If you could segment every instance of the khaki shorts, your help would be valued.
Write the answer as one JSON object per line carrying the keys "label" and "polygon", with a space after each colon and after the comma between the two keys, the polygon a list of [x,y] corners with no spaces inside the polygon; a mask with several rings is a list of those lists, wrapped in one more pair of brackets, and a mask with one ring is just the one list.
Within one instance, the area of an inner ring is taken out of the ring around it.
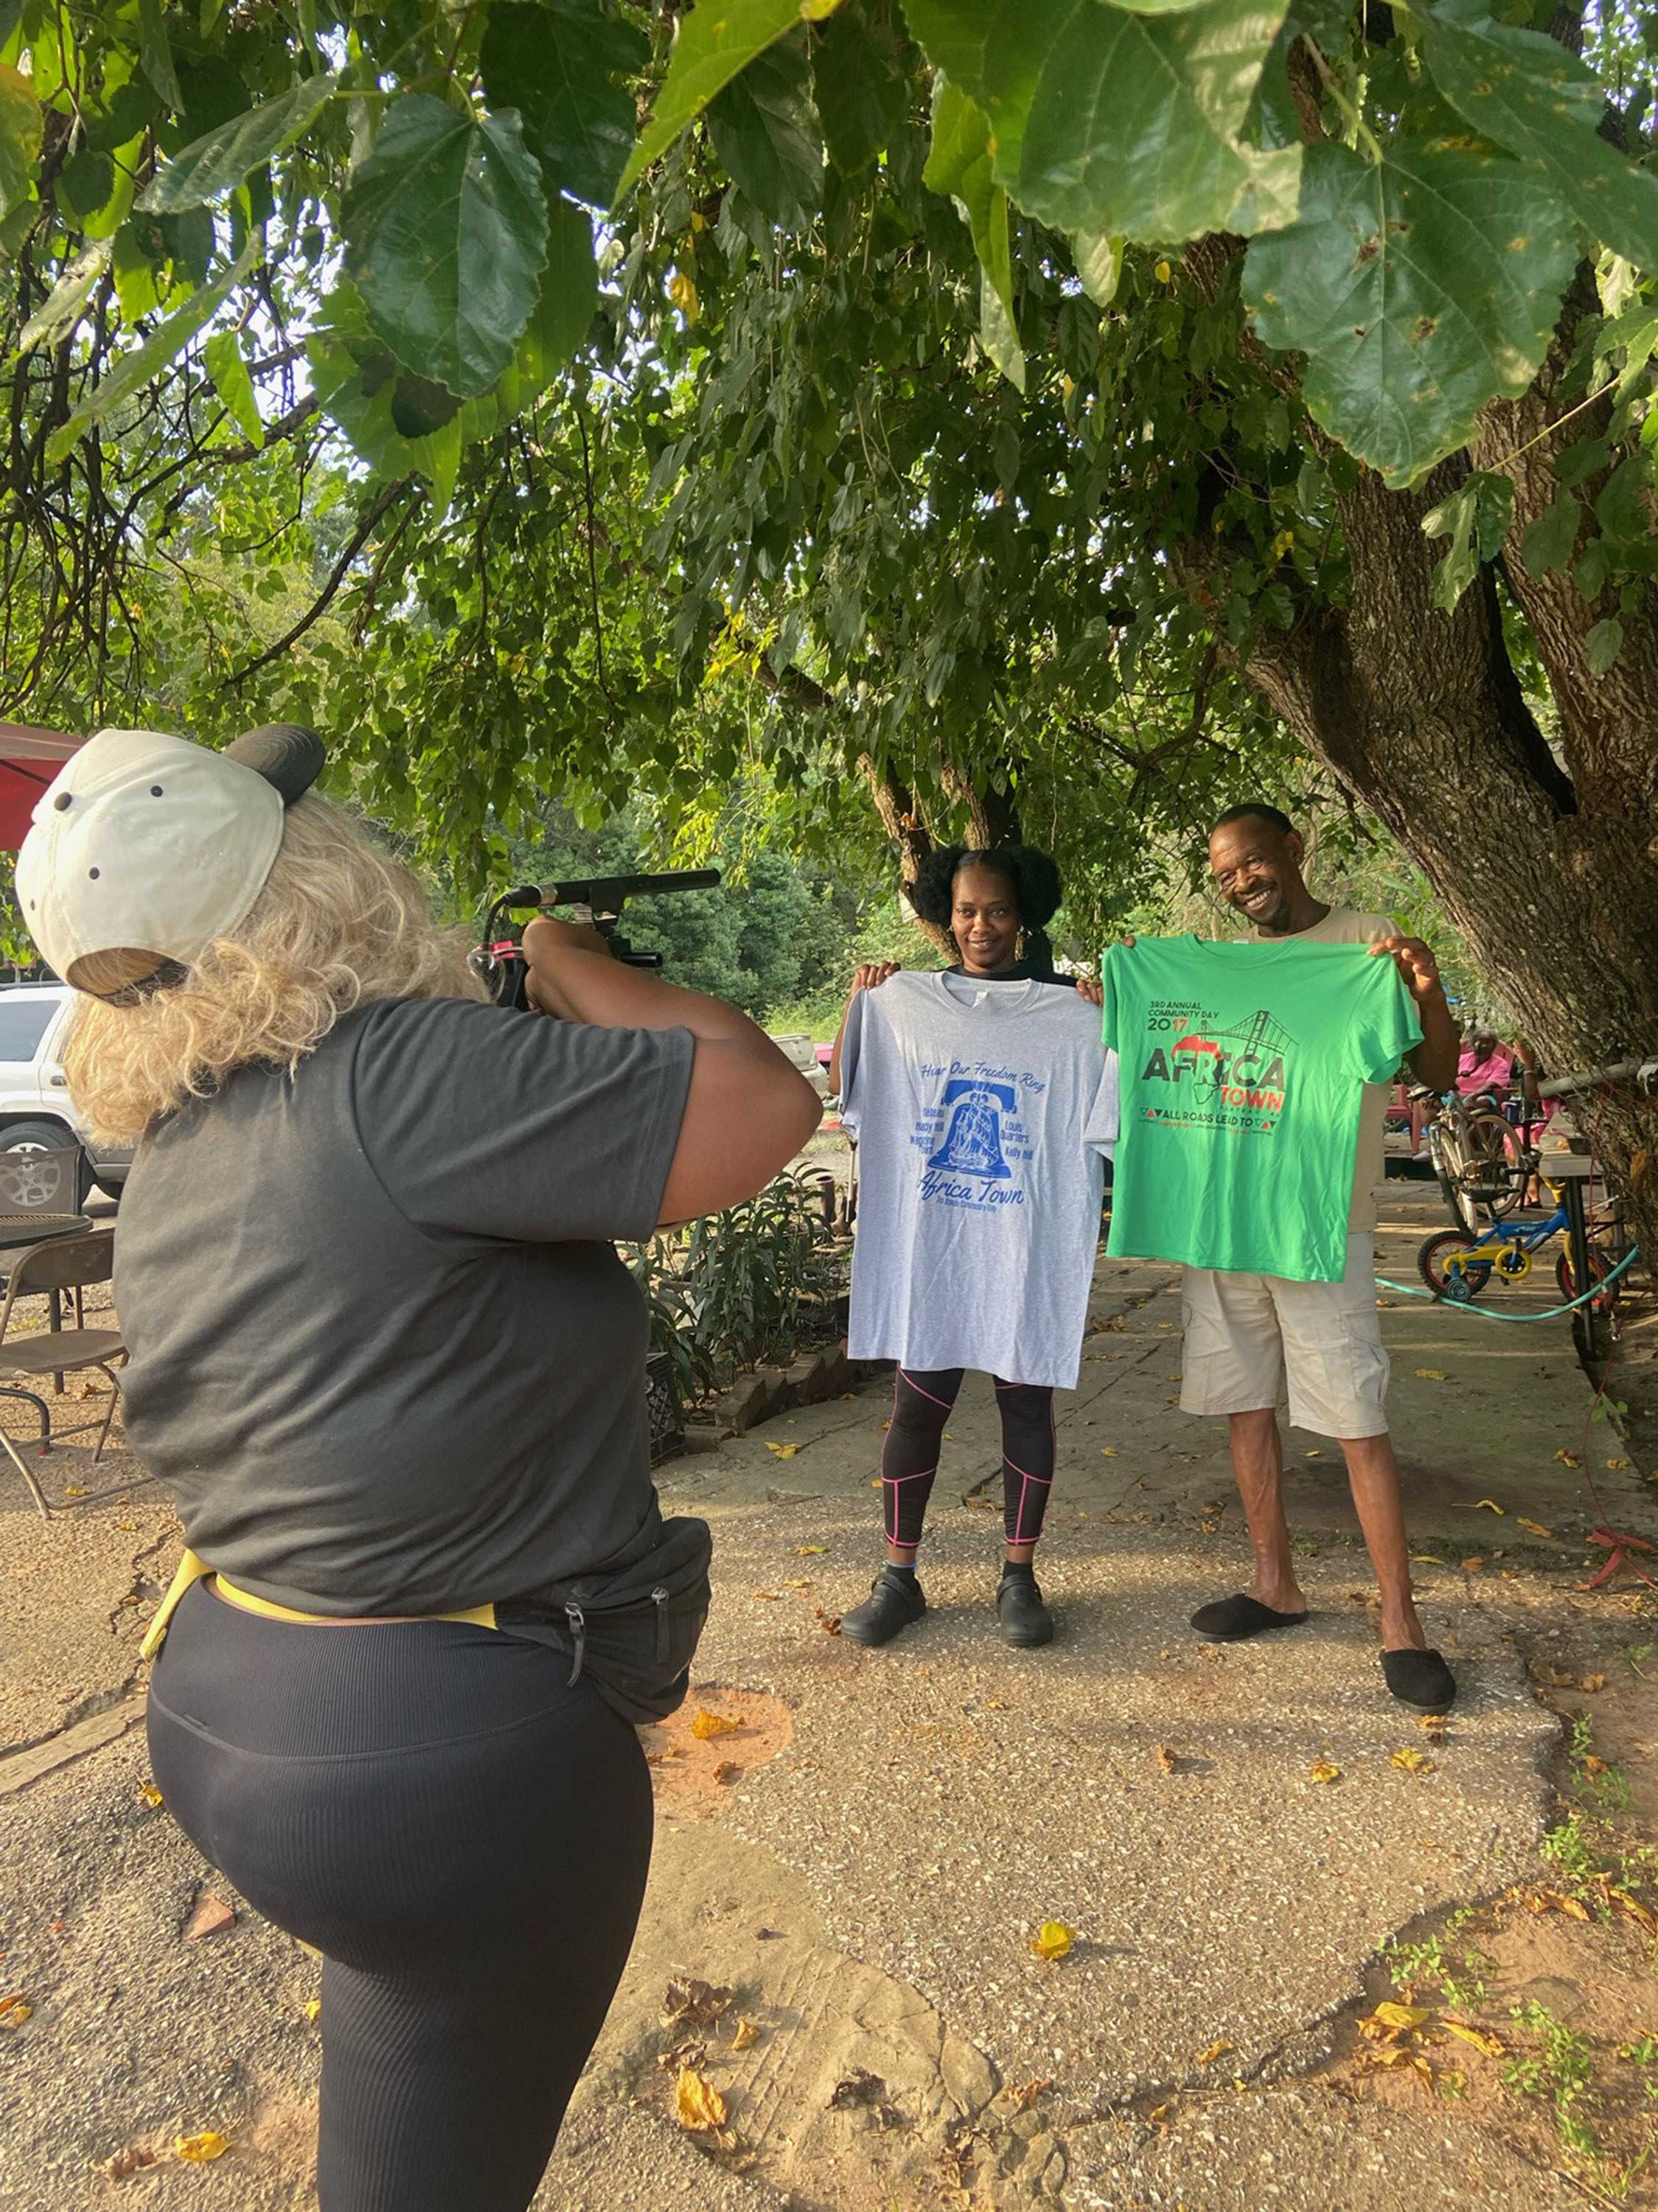
{"label": "khaki shorts", "polygon": [[1353,1439],[1387,1433],[1385,1401],[1391,1365],[1382,1342],[1376,1296],[1373,1235],[1349,1236],[1345,1273],[1340,1283],[1298,1281],[1269,1276],[1187,1267],[1183,1272],[1184,1358],[1181,1407],[1188,1413],[1210,1416],[1275,1407],[1287,1389],[1291,1423],[1333,1438]]}

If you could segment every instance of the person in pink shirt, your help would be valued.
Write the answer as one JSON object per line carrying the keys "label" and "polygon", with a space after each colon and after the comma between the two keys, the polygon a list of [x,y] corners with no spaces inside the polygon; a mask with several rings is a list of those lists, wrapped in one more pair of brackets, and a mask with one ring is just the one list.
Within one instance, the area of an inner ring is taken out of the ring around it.
{"label": "person in pink shirt", "polygon": [[1455,1087],[1463,1097],[1473,1097],[1485,1091],[1492,1092],[1499,1100],[1506,1097],[1512,1082],[1516,1055],[1489,1029],[1479,1029],[1468,1038],[1460,1054]]}

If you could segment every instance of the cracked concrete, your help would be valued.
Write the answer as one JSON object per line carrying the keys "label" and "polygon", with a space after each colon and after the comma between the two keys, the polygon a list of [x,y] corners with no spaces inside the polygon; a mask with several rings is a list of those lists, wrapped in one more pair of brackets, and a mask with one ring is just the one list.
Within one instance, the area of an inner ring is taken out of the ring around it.
{"label": "cracked concrete", "polygon": [[[641,1938],[537,2209],[872,2212],[944,2203],[1139,2212],[1390,2212],[1394,2204],[1559,2212],[1583,2199],[1447,2106],[1408,2112],[1352,2103],[1318,2072],[1378,1947],[1400,1927],[1500,1888],[1533,1865],[1558,1724],[1532,1695],[1509,1590],[1547,1606],[1581,1577],[1585,1512],[1557,1450],[1580,1451],[1589,1399],[1557,1328],[1503,1330],[1405,1304],[1386,1313],[1425,1620],[1459,1669],[1464,1693],[1426,1773],[1401,1771],[1392,1755],[1425,1739],[1381,1688],[1363,1562],[1333,1446],[1291,1432],[1289,1492],[1314,1619],[1297,1635],[1226,1650],[1196,1644],[1185,1616],[1248,1571],[1220,1426],[1175,1413],[1179,1306],[1166,1268],[1102,1266],[1079,1391],[1062,1405],[1059,1479],[1041,1569],[1063,1632],[1046,1652],[1010,1652],[994,1632],[997,1445],[988,1386],[971,1380],[952,1419],[925,1561],[928,1618],[884,1652],[848,1646],[820,1624],[859,1596],[877,1561],[882,1392],[804,1411],[665,1472],[667,1502],[715,1523],[716,1601],[693,1693],[730,1708],[763,1691],[793,1709],[793,1741],[722,1791],[708,1822],[677,1814],[671,1768]],[[5,1829],[8,1978],[37,2008],[4,2050],[25,2090],[3,2128],[20,2208],[196,2203],[201,2177],[170,2163],[119,2185],[88,2181],[91,2166],[131,2142],[228,2125],[238,2212],[305,2206],[318,2039],[305,2014],[314,1966],[249,1911],[210,1945],[181,1944],[175,1931],[204,1870],[163,1812],[144,1803],[143,1738],[132,1733],[38,1778],[10,1801]],[[153,1492],[46,1528],[14,1485],[0,1495],[0,1636],[11,1650],[0,1714],[14,1742],[103,1698],[114,1717],[132,1679],[145,1588],[165,1581],[172,1531]],[[672,2127],[660,2005],[666,1979],[688,1974],[732,1985],[753,2044],[709,2034],[704,2063],[728,2101],[738,2147],[711,2160]],[[1383,1263],[1402,1279],[1432,1206],[1390,1189]],[[1048,1917],[1078,1931],[1069,1958],[1045,1964],[1028,1946]],[[1600,1476],[1615,1518],[1638,1477]],[[1343,1778],[1323,1785],[1308,1770],[1327,1757]]]}

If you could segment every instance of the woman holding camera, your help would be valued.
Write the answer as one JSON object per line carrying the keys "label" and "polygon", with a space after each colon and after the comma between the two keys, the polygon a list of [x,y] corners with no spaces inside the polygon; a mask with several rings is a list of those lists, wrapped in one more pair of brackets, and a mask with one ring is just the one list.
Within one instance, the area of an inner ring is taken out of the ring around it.
{"label": "woman holding camera", "polygon": [[1015,844],[987,851],[951,847],[933,854],[908,893],[919,918],[949,929],[959,957],[943,975],[904,974],[892,963],[859,968],[830,1064],[830,1081],[860,1148],[860,1198],[848,1346],[853,1357],[896,1360],[894,1397],[880,1463],[888,1559],[865,1601],[842,1616],[841,1634],[866,1645],[884,1645],[927,1609],[915,1565],[945,1425],[968,1367],[992,1373],[1001,1426],[1005,1555],[994,1605],[1004,1640],[1020,1648],[1046,1644],[1054,1627],[1032,1565],[1056,1466],[1054,1388],[1075,1386],[1100,1222],[1104,1158],[1116,1138],[1116,1071],[1100,1039],[1098,982],[1058,975],[1045,928],[1061,902],[1059,872],[1047,854]]}
{"label": "woman holding camera", "polygon": [[650,1779],[627,1714],[671,1709],[706,1607],[706,1529],[661,1519],[648,1474],[643,1302],[610,1243],[735,1202],[761,1188],[807,1139],[819,1112],[811,1088],[744,1016],[612,961],[593,932],[539,920],[524,935],[537,1021],[493,1006],[410,878],[349,818],[308,792],[323,757],[309,732],[255,732],[223,755],[148,732],[100,732],[65,768],[40,803],[17,866],[20,903],[44,955],[86,997],[65,1060],[76,1102],[98,1129],[139,1146],[122,1206],[116,1293],[131,1364],[123,1382],[130,1437],[177,1501],[190,1550],[163,1614],[148,1721],[154,1771],[174,1817],[260,1912],[324,1955],[319,2204],[330,2212],[524,2212],[629,1952],[650,1857]]}

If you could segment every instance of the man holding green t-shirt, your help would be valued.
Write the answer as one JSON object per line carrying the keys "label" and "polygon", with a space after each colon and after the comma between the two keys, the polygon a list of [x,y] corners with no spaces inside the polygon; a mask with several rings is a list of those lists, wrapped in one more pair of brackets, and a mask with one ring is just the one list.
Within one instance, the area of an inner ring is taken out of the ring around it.
{"label": "man holding green t-shirt", "polygon": [[[1287,1378],[1292,1421],[1336,1438],[1343,1450],[1357,1514],[1380,1585],[1383,1673],[1391,1692],[1424,1711],[1444,1711],[1455,1698],[1455,1681],[1439,1652],[1430,1650],[1414,1607],[1397,1466],[1384,1411],[1389,1364],[1381,1339],[1374,1281],[1375,1186],[1383,1178],[1384,1084],[1363,1085],[1356,1170],[1347,1210],[1345,1270],[1340,1280],[1303,1280],[1188,1266],[1183,1283],[1186,1334],[1181,1407],[1190,1413],[1228,1416],[1231,1455],[1254,1551],[1255,1572],[1247,1592],[1199,1607],[1191,1625],[1211,1640],[1235,1640],[1304,1621],[1308,1609],[1296,1576],[1282,1500],[1283,1449],[1275,1405]],[[1398,933],[1387,917],[1324,904],[1312,895],[1302,877],[1303,841],[1285,816],[1272,806],[1253,803],[1229,809],[1211,834],[1208,861],[1215,884],[1260,944],[1362,945],[1394,960],[1419,1020],[1422,1041],[1405,1055],[1416,1080],[1442,1091],[1455,1082],[1460,1040],[1430,947]]]}

